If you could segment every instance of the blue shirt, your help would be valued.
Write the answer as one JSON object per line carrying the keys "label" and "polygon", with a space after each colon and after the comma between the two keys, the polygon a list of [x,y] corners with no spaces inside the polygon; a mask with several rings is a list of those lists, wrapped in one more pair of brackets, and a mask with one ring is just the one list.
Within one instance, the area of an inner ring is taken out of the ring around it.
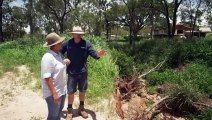
{"label": "blue shirt", "polygon": [[67,53],[67,57],[71,62],[69,66],[68,64],[67,71],[67,72],[69,75],[74,74],[78,74],[87,72],[87,59],[89,55],[96,59],[98,59],[97,53],[94,49],[91,43],[82,39],[81,40],[79,43],[75,43],[73,38],[70,40],[65,42],[62,46],[61,53],[63,54]]}

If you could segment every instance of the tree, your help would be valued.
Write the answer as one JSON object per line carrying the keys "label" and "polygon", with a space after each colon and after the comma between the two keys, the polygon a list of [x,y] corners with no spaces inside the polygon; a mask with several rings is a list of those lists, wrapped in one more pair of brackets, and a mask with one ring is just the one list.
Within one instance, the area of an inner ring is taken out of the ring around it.
{"label": "tree", "polygon": [[[170,38],[172,38],[174,36],[176,27],[177,15],[178,9],[181,4],[182,4],[183,0],[174,0],[171,2],[167,2],[170,0],[159,0],[159,2],[162,7],[162,9],[158,9],[158,11],[162,11],[161,12],[166,18],[167,25],[168,29],[167,33]],[[172,24],[171,25],[170,19],[172,20]],[[172,13],[173,15],[170,14]],[[173,10],[173,14],[172,12]]]}
{"label": "tree", "polygon": [[37,1],[40,2],[42,6],[39,6],[43,8],[43,10],[47,10],[53,17],[54,15],[54,17],[57,22],[59,26],[60,32],[63,33],[64,29],[65,20],[67,17],[68,13],[72,10],[78,6],[81,0],[53,0],[49,1],[45,0],[41,0]]}
{"label": "tree", "polygon": [[25,30],[24,29],[27,25],[26,17],[25,13],[25,9],[20,7],[13,6],[10,11],[9,14],[6,14],[6,19],[4,18],[5,19],[4,22],[3,30],[4,32],[4,37],[7,39],[13,39],[18,37],[22,37],[25,33]]}
{"label": "tree", "polygon": [[207,10],[206,1],[207,0],[186,0],[183,5],[185,6],[182,8],[181,9],[181,16],[182,22],[180,23],[185,24],[190,25],[190,26],[192,29],[190,33],[190,37],[192,38],[194,34],[194,31],[197,25],[198,20],[200,22],[201,22],[201,18],[206,10]]}
{"label": "tree", "polygon": [[133,42],[133,40],[137,39],[138,32],[142,29],[143,29],[145,21],[147,20],[150,14],[149,11],[150,6],[150,2],[147,0],[123,0],[124,4],[125,4],[127,9],[121,11],[124,11],[123,14],[124,12],[123,16],[120,17],[122,22],[124,26],[128,26],[129,27],[130,35],[130,44],[134,43]]}
{"label": "tree", "polygon": [[9,4],[14,1],[12,0],[5,0],[7,1],[3,0],[5,1],[2,0],[1,11],[2,12],[1,15],[1,32],[0,30],[1,34],[1,38],[0,42],[6,41],[5,40],[9,37],[7,36],[11,34],[6,34],[5,32],[5,28],[9,26],[7,25],[11,25],[10,24],[12,13],[12,9],[10,5]]}
{"label": "tree", "polygon": [[[109,21],[110,14],[107,14],[110,12],[108,12],[111,7],[113,2],[112,1],[104,0],[90,0],[93,5],[95,8],[96,13],[93,13],[97,15],[96,20],[95,19],[96,23],[94,33],[97,33],[95,34],[100,35],[101,33],[100,29],[102,28],[100,27],[104,27],[106,31],[106,35],[107,39],[109,39],[110,23],[110,19]],[[100,24],[105,23],[102,25]]]}
{"label": "tree", "polygon": [[28,21],[30,28],[30,35],[33,35],[36,27],[36,17],[35,4],[36,0],[22,0],[25,2],[26,12],[27,21]]}
{"label": "tree", "polygon": [[18,7],[14,6],[12,9],[12,14],[11,18],[10,22],[11,20],[10,24],[14,26],[13,30],[11,31],[15,36],[16,37],[22,37],[25,33],[25,32],[24,28],[27,27],[26,15],[24,11],[26,10],[23,8]]}

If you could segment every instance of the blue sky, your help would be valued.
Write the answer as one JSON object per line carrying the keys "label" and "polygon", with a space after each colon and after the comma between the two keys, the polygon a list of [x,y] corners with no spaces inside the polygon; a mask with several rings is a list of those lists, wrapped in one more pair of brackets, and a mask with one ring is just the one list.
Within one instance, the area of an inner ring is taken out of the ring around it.
{"label": "blue sky", "polygon": [[19,7],[23,6],[24,2],[23,4],[23,0],[16,0],[9,5],[14,6],[19,6]]}

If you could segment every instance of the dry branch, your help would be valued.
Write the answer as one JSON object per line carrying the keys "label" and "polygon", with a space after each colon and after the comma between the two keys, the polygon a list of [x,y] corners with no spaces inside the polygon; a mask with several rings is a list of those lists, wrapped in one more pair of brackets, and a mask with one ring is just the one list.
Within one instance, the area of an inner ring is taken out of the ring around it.
{"label": "dry branch", "polygon": [[163,64],[164,64],[166,60],[165,60],[161,62],[149,71],[139,76],[138,79],[142,78],[147,75],[159,68],[161,68]]}
{"label": "dry branch", "polygon": [[168,98],[170,96],[165,96],[165,97],[156,102],[150,107],[146,109],[146,113],[150,112],[153,108]]}
{"label": "dry branch", "polygon": [[207,107],[212,108],[212,106],[211,106],[207,104],[197,102],[193,102],[193,104],[199,105]]}

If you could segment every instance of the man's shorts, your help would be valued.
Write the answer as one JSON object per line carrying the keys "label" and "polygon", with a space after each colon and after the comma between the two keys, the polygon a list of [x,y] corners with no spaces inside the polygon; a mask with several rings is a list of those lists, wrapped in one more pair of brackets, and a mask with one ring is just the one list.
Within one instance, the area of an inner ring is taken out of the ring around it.
{"label": "man's shorts", "polygon": [[67,88],[68,94],[72,94],[76,92],[78,86],[78,90],[81,92],[86,92],[88,84],[87,77],[88,76],[87,72],[85,73],[78,74],[68,75],[68,79]]}

